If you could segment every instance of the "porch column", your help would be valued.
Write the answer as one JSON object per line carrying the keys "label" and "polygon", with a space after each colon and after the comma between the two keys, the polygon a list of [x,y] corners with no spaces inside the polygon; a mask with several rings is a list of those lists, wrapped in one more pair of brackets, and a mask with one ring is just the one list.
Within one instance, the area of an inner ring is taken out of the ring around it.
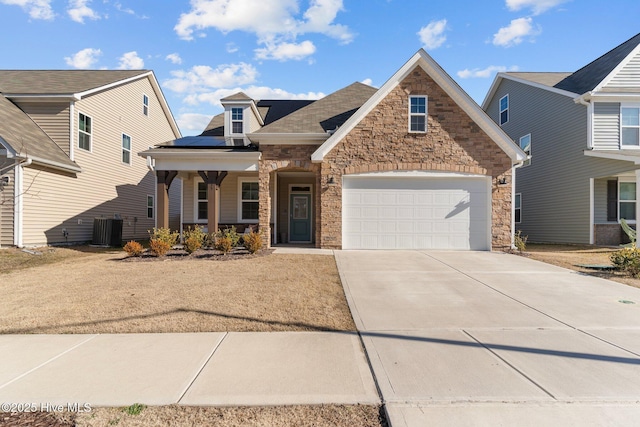
{"label": "porch column", "polygon": [[270,227],[271,213],[270,181],[270,172],[268,167],[262,162],[259,166],[259,231],[261,235],[264,247],[269,248],[271,247],[271,231]]}
{"label": "porch column", "polygon": [[[636,228],[635,226],[636,231],[640,230],[640,170],[636,170],[635,172],[636,192],[636,207],[635,211],[636,223]],[[638,242],[636,242],[636,246],[638,246]]]}
{"label": "porch column", "polygon": [[220,186],[222,182],[229,172],[225,171],[198,171],[198,173],[206,184],[207,186],[207,225],[209,233],[214,233],[218,231],[219,225],[219,218],[217,204],[218,197]]}
{"label": "porch column", "polygon": [[157,198],[156,202],[157,228],[169,228],[169,197],[168,193],[171,183],[177,174],[177,171],[158,170],[156,175],[157,181]]}

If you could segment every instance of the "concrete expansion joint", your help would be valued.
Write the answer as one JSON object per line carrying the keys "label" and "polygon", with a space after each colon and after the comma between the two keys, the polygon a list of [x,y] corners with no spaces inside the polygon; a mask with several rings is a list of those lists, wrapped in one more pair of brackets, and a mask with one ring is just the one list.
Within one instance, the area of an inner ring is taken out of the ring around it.
{"label": "concrete expansion joint", "polygon": [[192,386],[198,378],[213,356],[218,349],[222,344],[229,334],[228,332],[224,332],[224,334],[220,340],[216,344],[213,348],[208,356],[204,361],[191,380],[187,385],[177,400],[177,403],[180,404],[180,403],[188,391]]}

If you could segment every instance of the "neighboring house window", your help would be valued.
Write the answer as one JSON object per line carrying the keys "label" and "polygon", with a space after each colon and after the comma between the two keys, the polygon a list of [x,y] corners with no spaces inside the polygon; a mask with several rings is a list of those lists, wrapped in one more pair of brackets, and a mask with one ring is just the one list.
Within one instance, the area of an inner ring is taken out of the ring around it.
{"label": "neighboring house window", "polygon": [[516,193],[518,194],[515,194],[514,206],[515,218],[515,223],[520,223],[521,221],[521,193]]}
{"label": "neighboring house window", "polygon": [[640,146],[640,107],[621,107],[621,145],[624,147],[636,147]]}
{"label": "neighboring house window", "polygon": [[624,219],[630,221],[636,221],[636,182],[619,182],[619,219]]}
{"label": "neighboring house window", "polygon": [[146,116],[148,116],[149,112],[149,100],[148,96],[143,94],[143,114]]}
{"label": "neighboring house window", "polygon": [[78,147],[87,151],[91,151],[92,147],[92,118],[79,112],[78,129]]}
{"label": "neighboring house window", "polygon": [[238,220],[243,222],[250,221],[258,221],[259,193],[259,182],[252,178],[250,179],[245,179],[239,178],[239,189],[240,193],[239,198],[239,211]]}
{"label": "neighboring house window", "polygon": [[202,182],[198,182],[197,187],[197,220],[208,220],[208,204],[207,191],[207,187],[206,183]]}
{"label": "neighboring house window", "polygon": [[[519,143],[521,149],[529,156],[531,155],[531,133],[520,138]],[[527,166],[531,164],[531,159],[530,159],[523,161],[523,166]]]}
{"label": "neighboring house window", "polygon": [[243,108],[231,108],[231,114],[232,134],[243,134]]}
{"label": "neighboring house window", "polygon": [[147,195],[147,218],[151,218],[150,219],[154,218],[154,205],[155,207],[154,200],[154,196],[150,195]]}
{"label": "neighboring house window", "polygon": [[122,162],[126,164],[131,164],[131,137],[125,134],[122,134]]}
{"label": "neighboring house window", "polygon": [[505,124],[509,121],[509,96],[508,94],[499,99],[499,111],[500,115],[499,118],[499,122],[501,126]]}
{"label": "neighboring house window", "polygon": [[410,100],[409,113],[410,121],[409,128],[410,132],[417,132],[422,133],[426,132],[427,116],[427,96],[410,96]]}

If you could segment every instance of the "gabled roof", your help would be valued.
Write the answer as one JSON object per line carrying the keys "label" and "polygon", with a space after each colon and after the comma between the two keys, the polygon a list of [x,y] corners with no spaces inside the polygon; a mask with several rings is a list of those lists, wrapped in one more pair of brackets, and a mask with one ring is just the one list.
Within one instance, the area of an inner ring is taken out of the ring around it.
{"label": "gabled roof", "polygon": [[0,93],[0,142],[10,153],[10,157],[30,158],[36,162],[75,172],[80,172],[81,168],[67,156],[65,152],[25,113]]}
{"label": "gabled roof", "polygon": [[150,73],[150,70],[0,70],[0,90],[3,94],[12,95],[22,94],[27,95],[67,95],[85,92],[128,79]]}
{"label": "gabled roof", "polygon": [[365,117],[399,84],[417,67],[421,67],[469,116],[514,162],[525,160],[527,156],[496,123],[491,120],[486,114],[469,96],[424,50],[421,49],[406,63],[349,118],[340,128],[315,151],[312,156],[312,161],[321,162],[328,153]]}
{"label": "gabled roof", "polygon": [[236,93],[221,99],[220,101],[254,101],[249,96],[242,92],[237,92],[239,93]]}
{"label": "gabled roof", "polygon": [[553,87],[554,86],[565,79],[573,73],[567,72],[506,72],[505,75],[511,76],[519,79],[526,80],[544,85]]}
{"label": "gabled roof", "polygon": [[326,136],[326,132],[334,130],[341,125],[376,92],[376,88],[357,82],[348,86],[297,110],[265,126],[253,134],[257,136],[267,134],[322,134]]}

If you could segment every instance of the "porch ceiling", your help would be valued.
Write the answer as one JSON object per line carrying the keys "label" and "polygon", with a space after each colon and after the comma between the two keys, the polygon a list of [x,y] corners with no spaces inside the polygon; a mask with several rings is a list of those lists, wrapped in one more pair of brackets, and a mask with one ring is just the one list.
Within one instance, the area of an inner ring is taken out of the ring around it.
{"label": "porch ceiling", "polygon": [[633,150],[611,150],[607,151],[593,150],[585,150],[584,152],[585,156],[607,159],[612,160],[618,160],[623,161],[632,162],[636,165],[640,165],[640,150],[631,149]]}

